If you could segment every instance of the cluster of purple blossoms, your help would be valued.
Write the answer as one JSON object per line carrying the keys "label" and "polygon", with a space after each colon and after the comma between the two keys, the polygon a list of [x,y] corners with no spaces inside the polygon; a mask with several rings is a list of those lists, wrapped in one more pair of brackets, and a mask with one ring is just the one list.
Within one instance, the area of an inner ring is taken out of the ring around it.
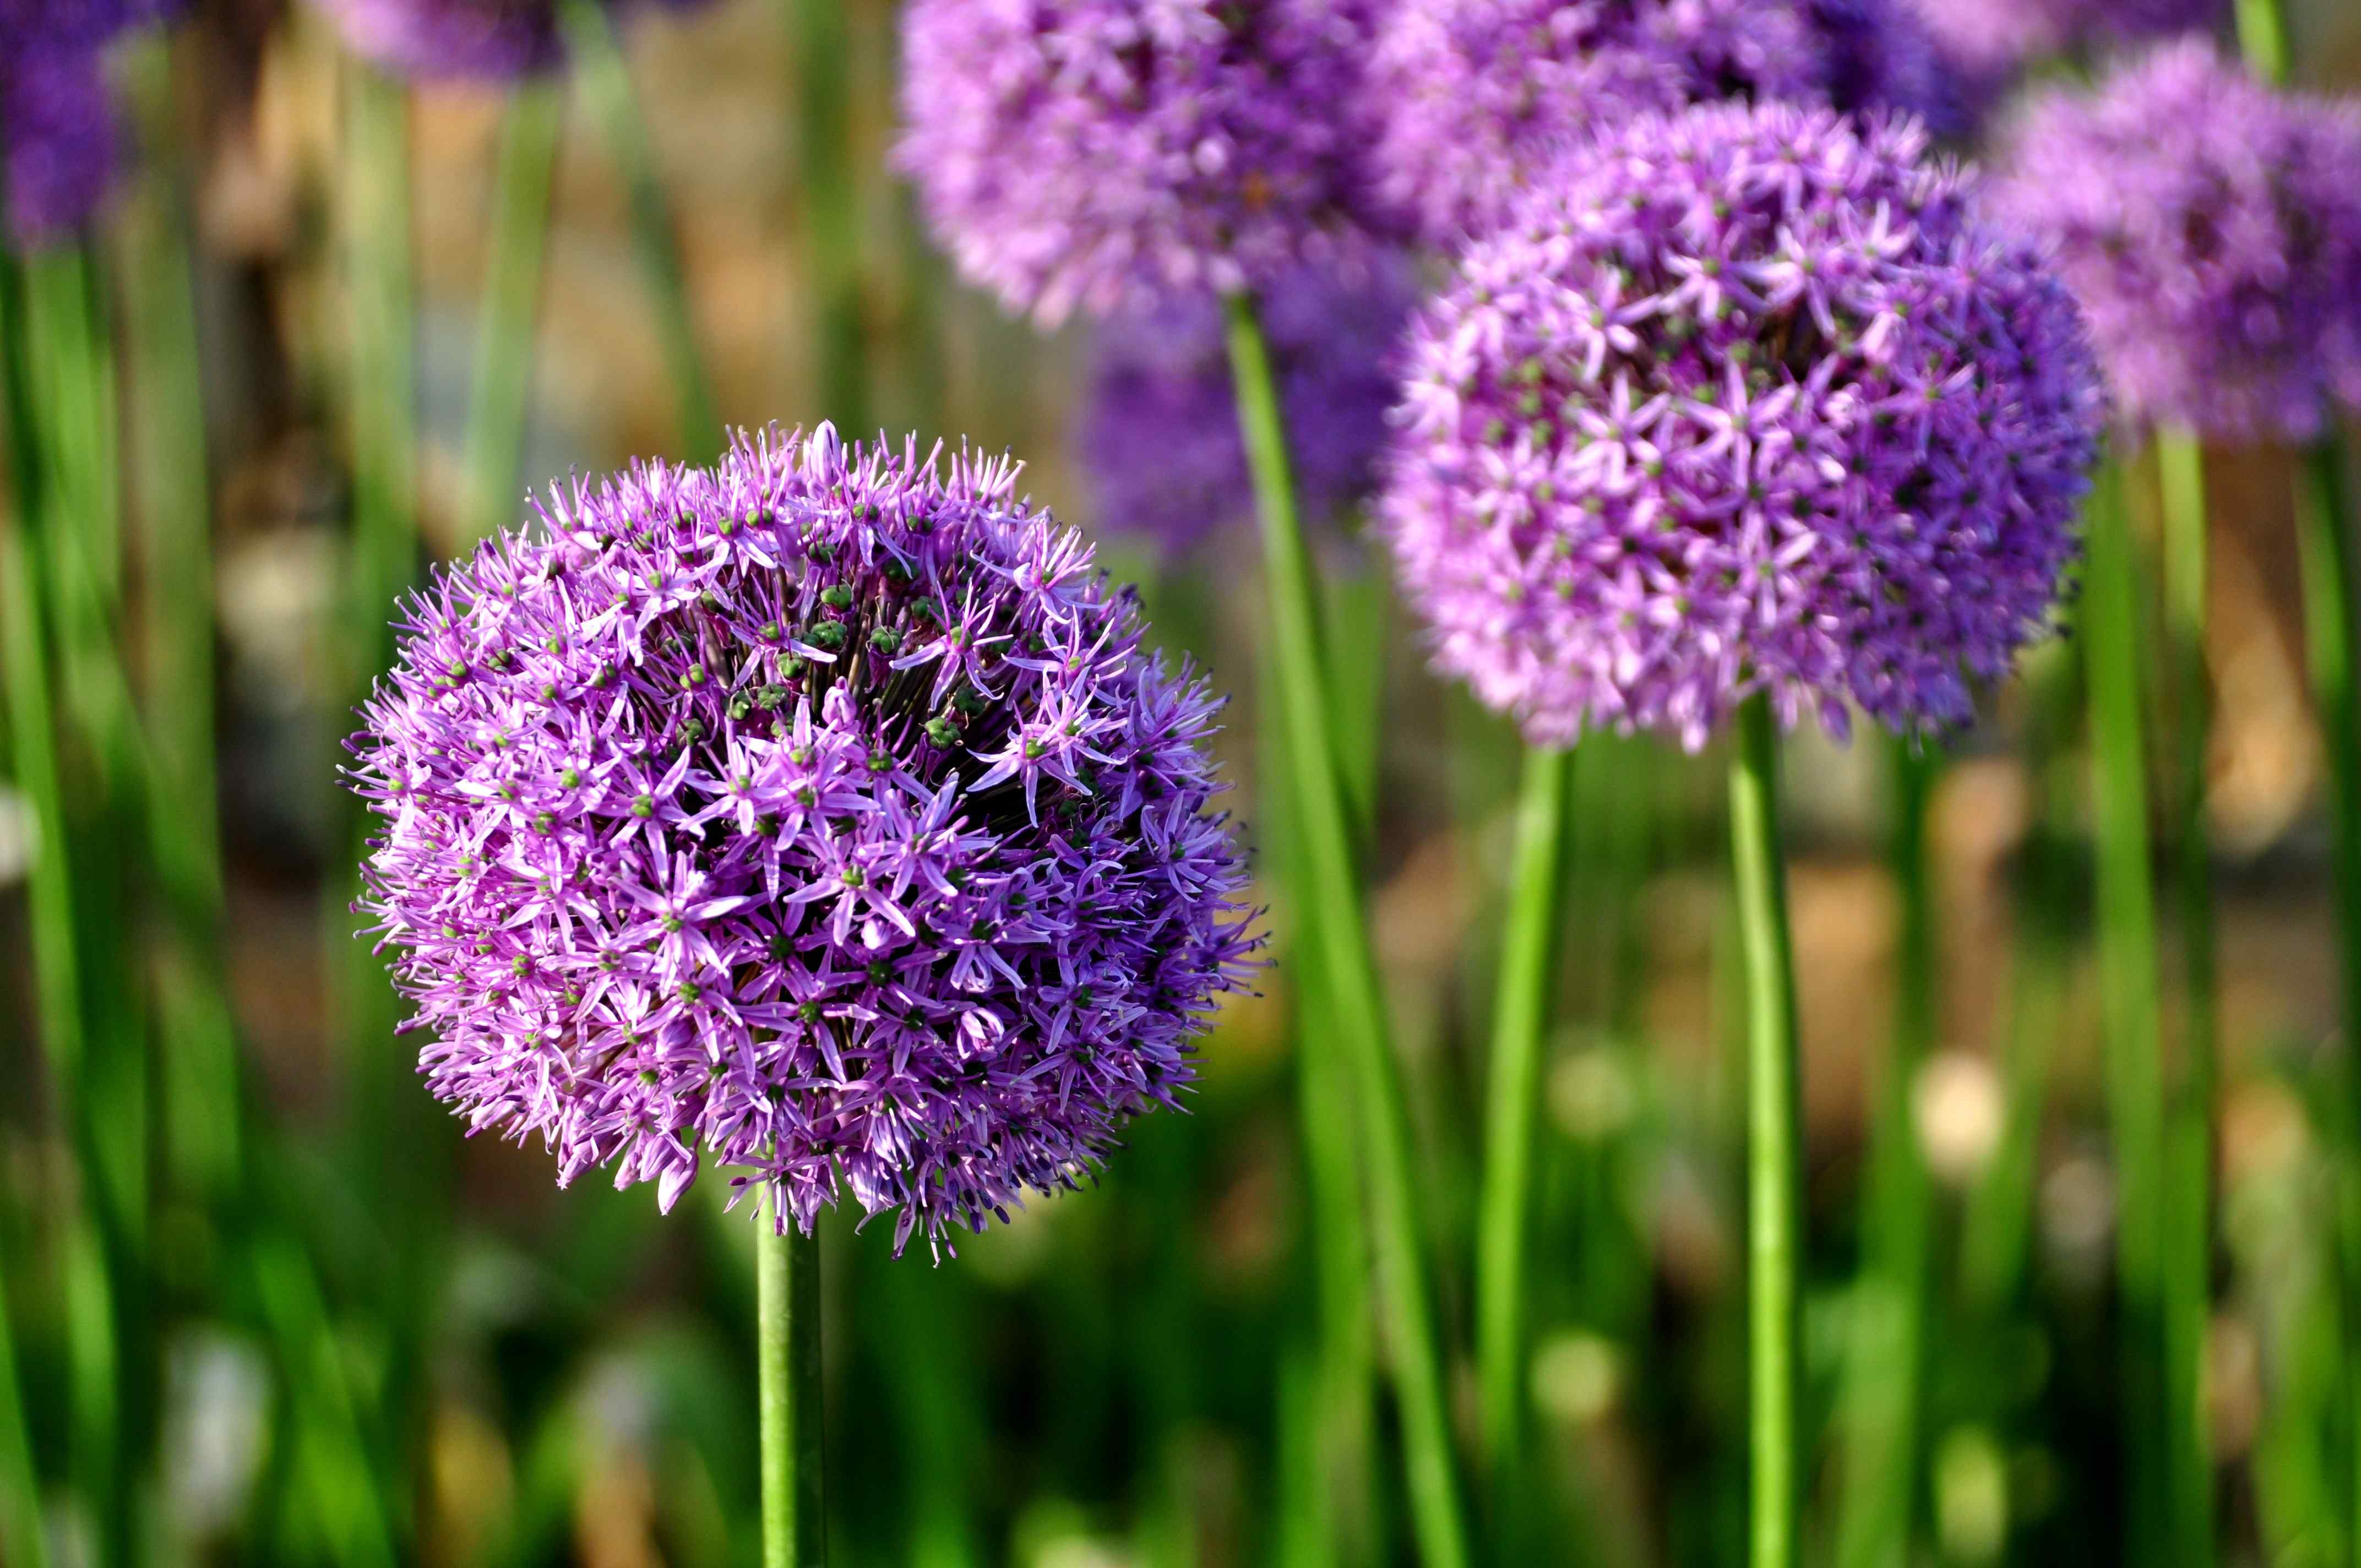
{"label": "cluster of purple blossoms", "polygon": [[[552,70],[562,64],[565,52],[557,0],[324,0],[352,49],[376,65],[406,77],[499,82]],[[665,8],[684,9],[704,0],[652,0]],[[644,0],[602,0],[612,10],[621,11]]]}
{"label": "cluster of purple blossoms", "polygon": [[1367,80],[1377,184],[1389,208],[1429,244],[1444,245],[1500,222],[1531,181],[1578,142],[1635,115],[1730,97],[1826,101],[1845,111],[1894,108],[1927,115],[1948,129],[1960,127],[1959,100],[1920,17],[1892,0],[1400,0],[1384,15]]}
{"label": "cluster of purple blossoms", "polygon": [[104,70],[104,51],[121,33],[158,20],[178,6],[168,0],[0,0],[0,148],[4,148],[7,226],[13,238],[27,245],[45,244],[87,221],[112,182],[119,154],[117,127]]}
{"label": "cluster of purple blossoms", "polygon": [[[1170,295],[1152,310],[1112,317],[1097,332],[1079,444],[1103,528],[1155,540],[1168,554],[1181,554],[1254,516],[1254,501],[1219,306],[1205,295]],[[1411,268],[1400,258],[1384,256],[1347,275],[1304,268],[1283,275],[1267,289],[1259,302],[1303,510],[1313,521],[1337,518],[1369,493],[1396,387],[1391,356],[1416,295]]]}
{"label": "cluster of purple blossoms", "polygon": [[1133,595],[1111,590],[1079,537],[1015,497],[1009,464],[844,447],[827,425],[807,438],[741,439],[715,470],[647,466],[552,498],[542,535],[497,537],[413,603],[398,666],[366,709],[356,784],[386,823],[368,863],[368,896],[423,1031],[428,1081],[477,1127],[544,1138],[564,1180],[610,1163],[619,1186],[651,1179],[669,1209],[708,1153],[805,1228],[844,1189],[870,1213],[896,1210],[896,1241],[981,1227],[1027,1191],[1073,1187],[1132,1115],[1175,1101],[1213,1001],[1243,981],[1257,944],[1237,899],[1245,876],[1205,747],[1219,705],[1200,680],[1147,652]]}
{"label": "cluster of purple blossoms", "polygon": [[1335,106],[1349,101],[1372,30],[1370,0],[911,0],[904,19],[903,137],[895,159],[917,184],[927,216],[970,280],[994,291],[1011,309],[1053,325],[1078,307],[1094,313],[1149,306],[1166,291],[1255,289],[1302,263],[1338,262],[1358,248],[1368,208],[1356,132]]}
{"label": "cluster of purple blossoms", "polygon": [[2195,38],[2164,47],[2115,72],[2092,93],[2052,91],[2030,104],[2009,136],[2006,176],[1994,194],[2005,214],[2054,244],[2059,269],[2082,303],[2123,415],[2136,422],[2181,423],[2219,438],[2312,438],[2323,428],[2332,397],[2361,407],[2361,107],[2274,92]]}
{"label": "cluster of purple blossoms", "polygon": [[1908,121],[1855,126],[1831,110],[1723,104],[1640,119],[1553,172],[1498,232],[1466,249],[1455,281],[1414,321],[1402,410],[1378,511],[1406,592],[1429,622],[1436,663],[1520,719],[1535,744],[1565,745],[1591,725],[1669,730],[1694,749],[1741,697],[1764,690],[1787,723],[1807,709],[1842,734],[1850,705],[1904,733],[1951,727],[1971,718],[1971,679],[2000,676],[2018,646],[2045,630],[2077,549],[2072,523],[2104,418],[2094,363],[2072,300],[2022,242],[1979,221],[1966,178],[1924,160],[1924,129]]}
{"label": "cluster of purple blossoms", "polygon": [[2221,0],[1915,0],[1915,5],[1946,55],[1977,76],[2004,73],[2034,60],[2072,50],[2113,46],[2206,27],[2223,10]]}

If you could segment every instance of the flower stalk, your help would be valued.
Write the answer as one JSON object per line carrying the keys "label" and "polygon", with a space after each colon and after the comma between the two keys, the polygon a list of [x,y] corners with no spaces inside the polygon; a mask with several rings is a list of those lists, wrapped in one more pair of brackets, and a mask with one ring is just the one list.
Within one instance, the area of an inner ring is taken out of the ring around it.
{"label": "flower stalk", "polygon": [[1744,961],[1748,1047],[1748,1281],[1751,1568],[1796,1568],[1800,1548],[1800,1454],[1799,1451],[1801,1209],[1800,1069],[1793,953],[1778,830],[1777,728],[1765,696],[1748,697],[1740,711],[1730,780],[1732,858]]}
{"label": "flower stalk", "polygon": [[819,1568],[826,1561],[826,1544],[819,1284],[820,1259],[818,1232],[807,1234],[774,1204],[758,1223],[757,1259],[761,1501],[763,1568]]}
{"label": "flower stalk", "polygon": [[1417,1206],[1411,1130],[1367,933],[1319,640],[1319,620],[1311,560],[1301,533],[1272,367],[1252,297],[1235,292],[1227,298],[1228,338],[1240,419],[1261,517],[1272,652],[1283,719],[1294,741],[1286,753],[1306,877],[1301,898],[1335,1026],[1358,1091],[1374,1245],[1402,1418],[1411,1517],[1426,1568],[1466,1568],[1469,1555]]}

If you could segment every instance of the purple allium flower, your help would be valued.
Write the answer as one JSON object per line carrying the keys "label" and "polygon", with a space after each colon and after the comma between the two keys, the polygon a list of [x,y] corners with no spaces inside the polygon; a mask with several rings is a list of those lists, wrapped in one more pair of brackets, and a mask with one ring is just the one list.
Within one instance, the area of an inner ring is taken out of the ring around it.
{"label": "purple allium flower", "polygon": [[[1170,295],[1153,310],[1110,318],[1096,333],[1089,393],[1083,400],[1080,445],[1103,530],[1153,538],[1170,554],[1185,554],[1218,532],[1253,518],[1255,502],[1239,427],[1220,307],[1202,294]],[[1334,518],[1369,493],[1395,389],[1391,356],[1416,293],[1408,264],[1389,257],[1348,276],[1306,268],[1283,275],[1266,291],[1261,308],[1303,510],[1312,520]]]}
{"label": "purple allium flower", "polygon": [[2001,74],[2034,59],[2074,49],[2115,45],[2205,27],[2223,11],[2221,0],[1895,0],[1896,4],[1915,4],[1945,53],[1969,73],[1979,75]]}
{"label": "purple allium flower", "polygon": [[1148,652],[1132,594],[1110,589],[1081,539],[1014,496],[1011,464],[842,446],[826,425],[809,437],[741,439],[714,471],[650,465],[552,496],[542,534],[496,537],[412,603],[398,666],[365,709],[356,785],[385,820],[362,901],[397,951],[396,983],[415,1003],[428,1083],[476,1127],[544,1138],[558,1155],[560,1182],[610,1164],[619,1186],[652,1179],[668,1209],[710,1154],[807,1227],[843,1188],[870,1213],[896,1210],[896,1241],[982,1225],[1027,1191],[1073,1187],[1133,1115],[1175,1101],[1214,999],[1241,983],[1256,943],[1237,899],[1245,876],[1204,745],[1220,706],[1198,677]]}
{"label": "purple allium flower", "polygon": [[96,209],[111,184],[119,157],[118,132],[103,67],[102,51],[120,32],[160,19],[177,8],[177,0],[0,0],[0,148],[4,148],[7,225],[13,239],[30,246],[49,242],[82,225]]}
{"label": "purple allium flower", "polygon": [[1367,209],[1356,130],[1344,115],[1370,32],[1369,0],[911,0],[904,19],[903,137],[895,161],[916,182],[928,217],[971,280],[994,291],[1010,308],[1053,325],[1078,306],[1094,313],[1147,306],[1164,291],[1257,288],[1297,265],[1353,252]]}
{"label": "purple allium flower", "polygon": [[1854,113],[1888,110],[1916,115],[1938,136],[1962,138],[1973,130],[1986,93],[1952,65],[1920,13],[1906,0],[1805,0],[1804,12],[1818,69],[1818,85],[1834,107]]}
{"label": "purple allium flower", "polygon": [[2182,423],[2220,438],[2311,438],[2323,430],[2332,395],[2361,406],[2361,107],[2273,91],[2194,38],[2163,47],[2111,75],[2093,93],[2051,91],[2030,104],[2008,137],[2008,174],[1994,192],[2005,214],[2056,245],[2059,268],[2090,315],[2095,342],[2123,414],[2136,421]]}
{"label": "purple allium flower", "polygon": [[1375,127],[1372,153],[1380,195],[1424,239],[1440,246],[1499,221],[1535,174],[1563,155],[1567,144],[1643,112],[1736,94],[1784,97],[1810,94],[1821,86],[1820,62],[1795,0],[1599,0],[1573,5],[1559,0],[1395,0],[1381,21],[1366,86]]}
{"label": "purple allium flower", "polygon": [[[349,47],[372,63],[401,75],[430,80],[503,81],[554,69],[563,62],[565,52],[557,0],[323,0],[339,22]],[[685,9],[704,0],[653,0],[667,9]],[[612,11],[634,9],[634,0],[601,0]]]}
{"label": "purple allium flower", "polygon": [[1960,173],[1923,161],[1925,132],[1910,120],[1855,126],[1831,110],[1720,104],[1639,120],[1553,171],[1499,231],[1466,250],[1454,283],[1413,321],[1403,406],[1378,511],[1407,595],[1429,620],[1436,664],[1520,720],[1535,744],[1566,744],[1590,725],[1670,730],[1695,748],[1741,696],[1764,689],[1788,723],[1807,707],[1841,735],[1849,704],[1905,733],[1957,725],[1971,717],[1970,678],[2003,674],[2016,647],[2043,630],[2077,547],[2071,525],[2103,419],[2095,369],[2072,300],[2022,242],[1981,222]]}

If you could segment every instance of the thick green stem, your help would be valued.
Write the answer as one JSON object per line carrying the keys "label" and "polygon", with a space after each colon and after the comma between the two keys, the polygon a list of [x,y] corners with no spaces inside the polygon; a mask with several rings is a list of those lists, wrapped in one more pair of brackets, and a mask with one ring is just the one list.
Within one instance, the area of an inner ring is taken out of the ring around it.
{"label": "thick green stem", "polygon": [[596,0],[561,0],[561,23],[587,102],[601,123],[627,187],[633,239],[655,308],[660,338],[674,384],[683,460],[694,465],[708,464],[719,455],[725,441],[701,350],[697,345],[683,266],[650,135],[606,5]]}
{"label": "thick green stem", "polygon": [[805,325],[814,367],[815,419],[827,418],[852,434],[868,429],[867,343],[862,305],[862,263],[857,173],[863,161],[854,153],[852,104],[857,88],[847,7],[839,0],[784,0],[796,62],[797,107],[796,169],[799,202],[801,289],[810,310]]}
{"label": "thick green stem", "polygon": [[1744,959],[1749,1072],[1749,1302],[1752,1568],[1795,1568],[1799,1560],[1800,1459],[1799,1455],[1801,1210],[1800,1062],[1793,960],[1778,827],[1777,727],[1765,697],[1757,695],[1741,708],[1730,777],[1732,859]]}
{"label": "thick green stem", "polygon": [[758,1217],[757,1266],[761,1503],[763,1568],[819,1568],[826,1562],[818,1242],[817,1234],[807,1235],[774,1208]]}
{"label": "thick green stem", "polygon": [[1481,1176],[1476,1283],[1477,1350],[1488,1464],[1494,1479],[1495,1530],[1506,1531],[1521,1446],[1526,1287],[1537,1105],[1564,926],[1576,751],[1535,749],[1527,755],[1493,1021],[1485,1153]]}
{"label": "thick green stem", "polygon": [[2178,1094],[2169,1096],[2164,1270],[2168,1464],[2175,1543],[2185,1568],[2209,1568],[2213,1560],[2213,1456],[2205,1395],[2204,1363],[2211,1320],[2213,1119],[2219,1045],[2218,965],[2207,792],[2211,741],[2210,677],[2206,663],[2208,541],[2202,449],[2192,432],[2169,429],[2157,437],[2168,630],[2177,713],[2177,892],[2184,969],[2183,1070]]}
{"label": "thick green stem", "polygon": [[1227,299],[1228,337],[1239,415],[1262,521],[1272,652],[1284,719],[1293,741],[1287,753],[1306,875],[1303,892],[1307,940],[1317,944],[1335,1033],[1358,1086],[1373,1235],[1403,1431],[1411,1517],[1426,1568],[1466,1568],[1469,1559],[1440,1352],[1426,1278],[1409,1114],[1367,929],[1323,663],[1312,565],[1298,521],[1294,488],[1268,351],[1252,299],[1238,293]]}
{"label": "thick green stem", "polygon": [[2279,0],[2235,0],[2236,32],[2241,50],[2254,72],[2268,82],[2284,82],[2288,70],[2288,47],[2286,24]]}
{"label": "thick green stem", "polygon": [[1897,962],[1897,1008],[1892,1051],[1876,1085],[1862,1206],[1862,1260],[1850,1310],[1843,1396],[1844,1487],[1838,1535],[1838,1568],[1882,1568],[1909,1560],[1921,1447],[1921,1393],[1930,1276],[1931,1191],[1912,1115],[1912,1089],[1939,1027],[1935,894],[1927,839],[1927,810],[1938,765],[1916,739],[1894,742],[1892,866],[1902,908]]}
{"label": "thick green stem", "polygon": [[480,305],[465,451],[466,493],[462,543],[482,539],[514,519],[520,504],[521,477],[555,167],[561,137],[564,106],[562,89],[555,82],[531,80],[513,87],[504,117],[493,201],[493,225]]}
{"label": "thick green stem", "polygon": [[2102,1011],[2118,1190],[2119,1334],[2126,1453],[2126,1537],[2136,1561],[2162,1561],[2169,1555],[2169,1449],[2164,1436],[2164,1214],[2168,1180],[2159,1012],[2160,981],[2145,764],[2136,581],[2120,466],[2110,465],[2091,510],[2082,612],[2092,741]]}

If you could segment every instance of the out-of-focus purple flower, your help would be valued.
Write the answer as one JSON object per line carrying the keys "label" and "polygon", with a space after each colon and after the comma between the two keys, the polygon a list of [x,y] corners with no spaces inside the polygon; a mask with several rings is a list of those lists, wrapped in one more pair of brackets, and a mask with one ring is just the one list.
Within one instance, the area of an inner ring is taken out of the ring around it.
{"label": "out-of-focus purple flower", "polygon": [[1532,176],[1564,156],[1569,143],[1608,131],[1634,115],[1726,98],[1818,100],[1851,113],[1884,109],[1919,114],[1948,133],[1964,128],[1963,101],[1920,18],[1897,0],[1397,0],[1381,20],[1367,88],[1379,192],[1392,209],[1426,241],[1441,246],[1501,220]]}
{"label": "out-of-focus purple flower", "polygon": [[2005,73],[2033,60],[2070,50],[2123,44],[2205,27],[2223,11],[2222,0],[1894,0],[1895,5],[1914,5],[1933,32],[1940,49],[1970,74],[1988,77]]}
{"label": "out-of-focus purple flower", "polygon": [[1938,137],[1964,137],[1972,132],[1987,93],[1947,58],[1921,14],[1906,0],[1805,0],[1804,13],[1817,64],[1817,86],[1835,107],[1856,115],[1885,110],[1918,115]]}
{"label": "out-of-focus purple flower", "polygon": [[2133,421],[2180,422],[2219,438],[2311,438],[2322,430],[2332,396],[2361,406],[2361,106],[2274,92],[2195,38],[2161,47],[2087,92],[2051,91],[2031,103],[2007,136],[2006,175],[1994,192],[2004,213],[2055,245],[2059,269],[2092,319],[2094,340],[2122,412]]}
{"label": "out-of-focus purple flower", "polygon": [[610,1164],[619,1186],[653,1179],[667,1210],[708,1157],[772,1194],[801,1227],[845,1190],[869,1212],[896,1212],[896,1240],[980,1227],[1027,1192],[1073,1187],[1131,1116],[1175,1101],[1213,1001],[1241,982],[1256,944],[1237,900],[1245,876],[1204,744],[1220,706],[1199,678],[1147,651],[1133,595],[1110,589],[1081,539],[1014,496],[1011,464],[842,446],[827,425],[807,438],[741,438],[714,471],[648,466],[552,496],[538,536],[498,536],[412,603],[399,663],[365,710],[355,785],[385,821],[367,866],[367,897],[417,1015],[429,1085],[478,1128],[546,1140],[564,1180]]}
{"label": "out-of-focus purple flower", "polygon": [[1784,98],[1812,92],[1818,80],[1809,38],[1794,0],[1604,0],[1578,5],[1554,0],[1397,0],[1383,15],[1366,86],[1375,127],[1372,151],[1381,196],[1426,241],[1444,246],[1464,232],[1479,232],[1502,217],[1532,178],[1576,141],[1640,113],[1740,93]]}
{"label": "out-of-focus purple flower", "polygon": [[[428,80],[501,81],[554,69],[563,62],[565,52],[557,0],[324,0],[353,50],[384,70],[404,76]],[[668,9],[686,9],[705,0],[601,0],[617,14],[652,2]]]}
{"label": "out-of-focus purple flower", "polygon": [[[1255,503],[1238,422],[1220,307],[1209,297],[1171,295],[1152,311],[1113,317],[1098,330],[1079,443],[1103,529],[1155,539],[1168,554],[1185,553],[1218,532],[1251,519]],[[1336,516],[1368,494],[1396,387],[1391,356],[1415,295],[1408,264],[1389,258],[1344,276],[1308,268],[1284,275],[1266,291],[1260,303],[1303,510],[1314,521]]]}
{"label": "out-of-focus purple flower", "polygon": [[119,156],[118,133],[104,72],[102,52],[117,35],[134,27],[161,19],[179,7],[176,0],[0,0],[0,148],[5,148],[6,221],[12,238],[25,245],[47,244],[80,226],[99,205],[111,183]]}
{"label": "out-of-focus purple flower", "polygon": [[1148,307],[1164,292],[1258,287],[1301,263],[1331,261],[1357,248],[1367,207],[1357,133],[1345,112],[1371,32],[1369,0],[912,0],[904,18],[903,136],[895,160],[914,180],[930,223],[970,280],[994,291],[1010,308],[1052,325],[1078,307],[1094,313]]}
{"label": "out-of-focus purple flower", "polygon": [[1593,725],[1669,730],[1693,748],[1750,691],[1767,690],[1785,722],[1809,708],[1841,734],[1850,706],[1905,733],[1938,729],[1971,718],[1971,679],[2001,676],[2019,645],[2044,631],[2077,546],[2072,525],[2103,415],[2095,367],[2072,301],[2024,242],[1979,220],[1966,178],[1924,160],[1924,129],[1909,120],[1857,126],[1829,109],[1721,104],[1640,119],[1552,171],[1498,232],[1467,248],[1454,283],[1413,320],[1403,406],[1378,510],[1406,593],[1429,621],[1436,664],[1520,720],[1536,744],[1565,744]]}

